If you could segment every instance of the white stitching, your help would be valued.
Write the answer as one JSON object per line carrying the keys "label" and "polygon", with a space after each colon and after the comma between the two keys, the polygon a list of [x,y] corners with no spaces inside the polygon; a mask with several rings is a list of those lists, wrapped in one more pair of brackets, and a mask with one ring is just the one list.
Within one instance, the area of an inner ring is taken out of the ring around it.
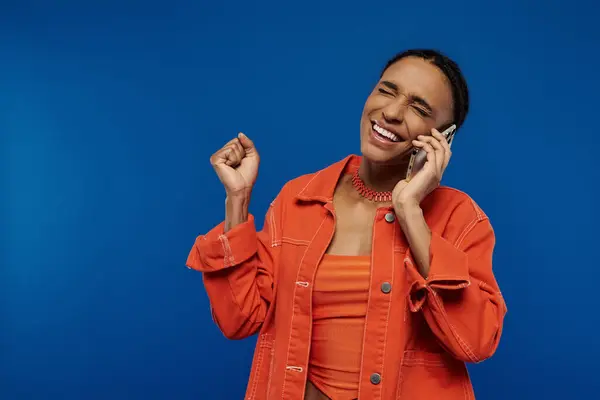
{"label": "white stitching", "polygon": [[289,237],[282,237],[281,240],[281,242],[286,242],[291,244],[306,245],[310,244],[311,242],[307,240],[294,239]]}
{"label": "white stitching", "polygon": [[[308,250],[312,244],[319,232],[322,226],[327,219],[327,216],[325,216],[316,231],[311,241],[305,250],[299,264],[296,279],[298,279],[302,264]],[[287,352],[286,359],[286,365],[289,361],[291,339],[293,322],[295,314],[293,304],[292,306],[292,313],[290,323]],[[285,373],[283,377],[282,392],[282,399],[285,393],[286,381],[286,377]],[[296,295],[296,290],[297,286],[295,286],[292,295],[292,299],[295,299]],[[286,370],[290,368],[286,367]]]}
{"label": "white stitching", "polygon": [[[384,377],[385,362],[386,348],[387,346],[389,318],[391,310],[391,305],[393,293],[392,291],[388,297],[388,303],[387,308],[388,308],[385,325],[384,344],[383,349],[384,361],[381,368],[381,376]],[[391,253],[392,261],[391,280],[392,286],[394,283],[395,259],[394,250],[392,248],[392,255]],[[393,226],[393,237],[396,237],[396,223]]]}
{"label": "white stitching", "polygon": [[303,368],[298,366],[286,366],[286,370],[294,371],[295,372],[303,372]]}
{"label": "white stitching", "polygon": [[440,367],[444,367],[445,363],[441,361],[428,360],[424,359],[414,359],[412,360],[408,360],[403,363],[404,366],[421,366]]}
{"label": "white stitching", "polygon": [[270,356],[271,356],[269,372],[266,391],[267,396],[269,395],[272,378],[273,371],[274,367],[274,362],[275,356],[274,358],[275,352],[275,348],[274,343],[271,348]]}
{"label": "white stitching", "polygon": [[274,213],[272,208],[273,206],[273,202],[269,211],[270,212],[271,232],[271,239],[272,247],[276,247],[274,245],[276,241],[275,239],[276,229],[275,218]]}
{"label": "white stitching", "polygon": [[469,197],[469,199],[477,215],[478,220],[480,221],[484,219],[485,219],[485,215],[482,212],[481,208],[477,205],[473,199]]}
{"label": "white stitching", "polygon": [[219,239],[221,242],[224,253],[224,266],[226,267],[230,266],[235,265],[235,262],[231,249],[227,236],[223,235],[219,235]]}
{"label": "white stitching", "polygon": [[439,299],[437,293],[433,290],[431,290],[435,302],[439,308],[449,326],[452,333],[455,337],[462,349],[472,361],[476,363],[479,362],[479,358],[475,356],[473,351],[468,344],[464,341],[450,321],[441,301]]}
{"label": "white stitching", "polygon": [[262,362],[264,354],[264,351],[266,347],[264,344],[265,338],[262,334],[258,343],[258,356],[256,362],[254,374],[253,379],[254,381],[252,385],[252,389],[249,396],[249,400],[254,399],[255,397],[256,391],[258,384],[258,380],[260,376],[260,370],[262,366]]}
{"label": "white stitching", "polygon": [[317,172],[301,190],[298,194],[299,195],[303,195],[303,193],[306,189],[312,182],[320,173],[322,171],[318,171],[320,172]]}
{"label": "white stitching", "polygon": [[474,219],[467,225],[463,231],[456,240],[454,244],[455,248],[459,248],[462,243],[464,239],[471,230],[476,224],[476,223],[480,221],[478,219]]}

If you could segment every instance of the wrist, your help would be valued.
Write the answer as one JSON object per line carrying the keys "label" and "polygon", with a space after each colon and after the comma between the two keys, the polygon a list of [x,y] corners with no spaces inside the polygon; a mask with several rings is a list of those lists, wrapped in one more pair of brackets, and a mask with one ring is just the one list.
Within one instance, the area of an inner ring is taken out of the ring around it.
{"label": "wrist", "polygon": [[226,211],[225,224],[225,232],[226,232],[238,225],[248,221],[248,212],[250,200],[250,193],[244,193],[246,194],[229,195],[226,197],[225,204]]}
{"label": "wrist", "polygon": [[415,218],[423,217],[422,209],[421,208],[419,202],[413,199],[401,199],[394,204],[394,209],[397,217],[400,223],[404,224],[411,220]]}
{"label": "wrist", "polygon": [[244,189],[233,191],[226,191],[226,201],[241,202],[246,201],[250,198],[252,190],[252,188],[244,188]]}

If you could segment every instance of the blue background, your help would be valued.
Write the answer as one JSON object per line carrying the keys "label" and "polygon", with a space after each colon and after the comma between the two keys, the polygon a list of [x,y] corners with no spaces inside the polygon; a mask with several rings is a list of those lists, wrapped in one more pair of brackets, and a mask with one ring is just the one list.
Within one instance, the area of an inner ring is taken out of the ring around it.
{"label": "blue background", "polygon": [[454,155],[444,182],[468,192],[489,214],[498,236],[495,270],[509,307],[503,339],[495,358],[470,368],[478,399],[578,398],[598,388],[596,372],[599,353],[596,330],[600,319],[597,309],[598,257],[597,165],[598,145],[598,6],[591,1],[507,1],[484,5],[482,1],[374,2],[351,1],[284,5],[277,2],[200,2],[173,0],[169,1],[38,2],[5,0],[0,5],[1,266],[0,271],[0,399],[242,399],[255,338],[239,342],[227,341],[212,323],[200,275],[183,265],[195,237],[223,218],[223,190],[209,164],[209,155],[241,130],[254,139],[263,159],[251,209],[260,219],[284,181],[323,167],[359,150],[358,125],[363,104],[385,62],[395,53],[413,47],[437,47],[456,59],[465,71],[472,94],[472,111],[453,145]]}

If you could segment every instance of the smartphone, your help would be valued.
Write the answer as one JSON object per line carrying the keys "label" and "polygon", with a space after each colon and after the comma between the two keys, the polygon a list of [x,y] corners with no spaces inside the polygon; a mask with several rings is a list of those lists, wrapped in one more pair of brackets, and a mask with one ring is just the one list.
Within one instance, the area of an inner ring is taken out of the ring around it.
{"label": "smartphone", "polygon": [[[427,160],[426,151],[420,148],[415,148],[412,153],[406,175],[406,180],[409,181],[422,169],[425,164]],[[449,146],[451,146],[454,135],[457,125],[453,124],[441,133],[446,139],[448,142]]]}

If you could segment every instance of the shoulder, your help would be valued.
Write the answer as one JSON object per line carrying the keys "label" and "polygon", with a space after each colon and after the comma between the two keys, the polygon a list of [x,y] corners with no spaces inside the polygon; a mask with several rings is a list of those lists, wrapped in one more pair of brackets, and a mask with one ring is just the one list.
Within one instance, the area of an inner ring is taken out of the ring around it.
{"label": "shoulder", "polygon": [[283,204],[293,202],[298,195],[304,191],[319,174],[321,171],[312,172],[300,175],[285,182],[276,198],[275,198],[273,202],[278,202]]}
{"label": "shoulder", "polygon": [[474,222],[488,220],[489,218],[477,202],[468,194],[456,188],[445,186],[440,186],[429,195],[424,202],[423,206],[433,211],[436,209],[442,209],[447,212],[451,213],[453,217],[463,219],[469,222],[474,221]]}
{"label": "shoulder", "polygon": [[282,190],[287,198],[287,196],[307,201],[322,201],[324,202],[332,200],[335,189],[340,178],[348,168],[356,166],[360,163],[360,157],[351,155],[344,158],[315,171],[301,175],[288,181],[284,186]]}
{"label": "shoulder", "polygon": [[292,196],[298,195],[300,193],[309,186],[312,181],[317,178],[321,171],[315,171],[313,172],[307,173],[296,177],[290,180],[285,183],[284,188]]}

